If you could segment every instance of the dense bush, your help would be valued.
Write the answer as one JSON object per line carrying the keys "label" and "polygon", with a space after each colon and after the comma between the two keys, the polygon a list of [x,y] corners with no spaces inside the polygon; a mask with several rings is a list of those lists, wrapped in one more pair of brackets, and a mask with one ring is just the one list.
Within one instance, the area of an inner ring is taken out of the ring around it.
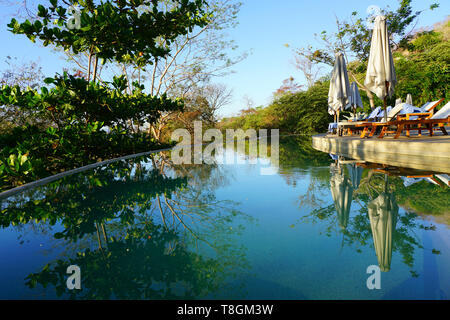
{"label": "dense bush", "polygon": [[395,63],[398,81],[397,87],[395,92],[396,96],[404,99],[409,92],[412,96],[414,105],[420,105],[429,101],[438,100],[444,97],[447,102],[450,97],[449,85],[450,83],[450,43],[447,41],[443,41],[427,48],[422,51],[417,51],[413,52],[409,55],[404,55],[398,54]]}
{"label": "dense bush", "polygon": [[[145,93],[145,88],[137,81],[129,84],[127,76],[113,77],[111,82],[101,81],[97,78],[98,64],[107,62],[126,63],[137,68],[141,68],[169,55],[169,46],[159,44],[160,38],[168,43],[196,27],[206,26],[210,18],[204,10],[205,2],[201,0],[176,2],[170,10],[165,10],[161,5],[163,1],[110,1],[98,2],[76,0],[70,2],[51,0],[47,6],[39,5],[35,21],[18,22],[14,19],[7,25],[12,33],[25,35],[33,42],[38,39],[46,46],[50,45],[61,48],[74,54],[83,53],[89,56],[87,79],[64,74],[43,80],[49,86],[38,89],[8,84],[0,87],[0,106],[6,115],[5,119],[9,122],[8,130],[0,133],[0,191],[11,187],[66,170],[110,158],[153,149],[159,146],[149,135],[134,129],[133,125],[153,124],[166,112],[182,110],[183,104],[180,100],[167,99],[165,95],[155,96]],[[72,18],[69,9],[71,5],[77,5],[80,13],[80,27],[73,28],[69,26]],[[33,121],[18,124],[8,120],[17,113],[22,114],[33,114]],[[148,10],[139,14],[137,7],[147,4]],[[44,120],[36,123],[35,119]],[[93,75],[91,79],[91,65]]]}

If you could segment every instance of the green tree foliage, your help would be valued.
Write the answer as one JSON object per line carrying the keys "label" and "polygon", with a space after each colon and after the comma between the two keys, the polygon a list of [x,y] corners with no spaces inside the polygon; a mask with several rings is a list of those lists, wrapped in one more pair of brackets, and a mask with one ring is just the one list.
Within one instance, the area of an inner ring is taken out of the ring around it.
{"label": "green tree foliage", "polygon": [[[37,62],[19,62],[17,57],[6,56],[5,63],[8,67],[0,75],[0,86],[8,85],[9,86],[19,86],[23,91],[27,88],[38,89],[44,78],[42,73],[42,69]],[[36,112],[32,110],[22,110],[13,105],[9,104],[7,105],[0,106],[0,133],[6,132],[17,126],[25,125],[29,123],[38,124],[45,124],[49,122],[36,116]]]}
{"label": "green tree foliage", "polygon": [[[196,27],[206,26],[210,15],[204,11],[205,0],[186,0],[178,1],[166,11],[159,0],[106,1],[98,3],[88,0],[61,2],[52,0],[49,7],[38,5],[38,19],[33,22],[27,21],[20,23],[13,18],[8,26],[13,33],[26,35],[33,42],[37,39],[43,42],[44,46],[51,45],[74,53],[83,52],[89,54],[89,70],[91,66],[91,57],[95,57],[93,77],[90,82],[90,71],[87,80],[64,73],[44,80],[48,86],[37,89],[6,85],[0,89],[0,104],[24,112],[32,112],[48,122],[43,127],[28,123],[0,135],[0,190],[15,186],[65,170],[120,155],[151,150],[160,144],[144,133],[136,132],[131,124],[155,123],[162,113],[181,110],[184,105],[178,100],[170,100],[164,95],[156,97],[145,93],[145,87],[137,82],[133,82],[133,90],[126,91],[129,84],[125,76],[115,77],[111,83],[97,81],[98,60],[130,63],[142,67],[170,54],[170,42]],[[80,13],[80,27],[71,27],[72,18],[69,12],[69,5],[77,5]],[[140,13],[138,7],[146,5],[147,9]],[[160,39],[165,39],[162,46]]]}
{"label": "green tree foliage", "polygon": [[436,217],[444,217],[446,224],[450,223],[449,217],[450,211],[450,188],[438,186],[424,181],[419,182],[406,187],[403,185],[401,180],[394,180],[396,195],[399,204],[418,214],[425,215],[432,215]]}
{"label": "green tree foliage", "polygon": [[442,40],[444,35],[440,32],[423,33],[413,40],[411,50],[406,55],[403,51],[396,54],[395,64],[398,81],[395,93],[397,97],[405,98],[408,93],[412,94],[414,105],[420,105],[428,101],[438,100],[442,98],[450,99],[450,90],[449,92],[450,76],[449,68],[450,64],[450,42]]}
{"label": "green tree foliage", "polygon": [[[69,0],[70,5],[77,7],[80,13],[80,28],[75,27],[67,28],[72,19],[66,2],[60,2],[56,0],[51,0],[49,8],[39,4],[37,14],[40,19],[33,22],[27,21],[20,23],[13,18],[8,26],[14,34],[24,34],[33,42],[37,39],[43,41],[44,46],[51,44],[57,47],[61,47],[65,50],[71,50],[75,53],[86,51],[92,52],[100,58],[110,61],[144,63],[153,61],[157,57],[163,57],[170,53],[168,48],[158,43],[159,37],[165,39],[168,44],[181,34],[185,34],[196,26],[204,26],[208,21],[203,9],[204,0],[191,1],[187,0],[180,1],[169,10],[163,10],[160,5],[161,0],[138,0],[108,1],[97,3],[91,0]],[[146,6],[148,10],[138,10],[140,6]]]}

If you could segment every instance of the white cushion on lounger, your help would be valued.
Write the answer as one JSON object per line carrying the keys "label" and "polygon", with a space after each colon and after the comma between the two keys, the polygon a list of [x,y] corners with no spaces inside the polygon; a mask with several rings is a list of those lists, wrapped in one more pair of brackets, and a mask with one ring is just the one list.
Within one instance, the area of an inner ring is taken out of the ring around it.
{"label": "white cushion on lounger", "polygon": [[450,102],[448,102],[448,103],[433,115],[430,119],[445,119],[449,117],[450,115]]}
{"label": "white cushion on lounger", "polygon": [[431,112],[433,108],[434,110],[435,105],[441,101],[442,100],[435,100],[437,101],[433,101],[428,103],[421,107],[423,113],[424,112]]}
{"label": "white cushion on lounger", "polygon": [[[393,118],[402,110],[404,105],[406,105],[406,103],[402,103],[397,105],[388,112],[387,117],[387,121],[391,121],[392,119]],[[381,122],[384,122],[384,118],[383,118]]]}

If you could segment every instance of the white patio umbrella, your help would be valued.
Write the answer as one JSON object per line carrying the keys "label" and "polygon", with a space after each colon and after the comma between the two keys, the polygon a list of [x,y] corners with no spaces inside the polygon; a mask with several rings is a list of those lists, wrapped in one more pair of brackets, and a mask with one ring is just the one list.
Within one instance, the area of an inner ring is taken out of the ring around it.
{"label": "white patio umbrella", "polygon": [[406,98],[406,103],[410,105],[413,105],[412,99],[412,95],[410,94],[408,94]]}
{"label": "white patio umbrella", "polygon": [[395,106],[397,106],[397,105],[402,103],[402,99],[401,98],[397,98],[395,102]]}
{"label": "white patio umbrella", "polygon": [[339,112],[345,108],[349,103],[350,91],[350,87],[345,61],[342,53],[336,53],[336,58],[333,71],[328,95],[329,113],[334,112],[336,122],[340,121],[339,120]]}
{"label": "white patio umbrella", "polygon": [[361,98],[357,84],[354,82],[352,82],[350,86],[350,90],[349,105],[348,103],[347,107],[352,107],[354,113],[356,114],[356,109],[358,106],[362,108],[363,108],[362,100]]}
{"label": "white patio umbrella", "polygon": [[[393,59],[391,49],[389,43],[389,36],[385,16],[377,16],[375,19],[368,65],[366,77],[365,81],[365,85],[371,92],[375,93],[378,97],[384,101],[384,108],[386,111],[387,104],[386,100],[387,96],[391,97],[394,91],[395,86],[397,82]],[[385,111],[384,117],[387,121],[387,114]]]}
{"label": "white patio umbrella", "polygon": [[352,199],[353,192],[353,188],[348,178],[347,178],[342,174],[337,174],[337,173],[332,176],[330,181],[331,191],[332,197],[335,204],[336,211],[338,216],[338,225],[344,230],[347,226],[349,218]]}
{"label": "white patio umbrella", "polygon": [[375,249],[379,265],[381,271],[386,272],[390,270],[393,245],[393,235],[397,220],[399,206],[396,203],[394,195],[389,193],[381,193],[379,196],[368,204],[368,211]]}

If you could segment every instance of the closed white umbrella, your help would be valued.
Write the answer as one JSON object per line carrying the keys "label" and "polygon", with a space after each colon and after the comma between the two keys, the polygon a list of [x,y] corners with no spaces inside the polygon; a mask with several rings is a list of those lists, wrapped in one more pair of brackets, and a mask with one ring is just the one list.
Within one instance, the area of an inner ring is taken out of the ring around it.
{"label": "closed white umbrella", "polygon": [[350,87],[345,61],[343,56],[341,52],[337,53],[331,80],[330,85],[328,97],[329,112],[333,111],[336,116],[337,114],[337,121],[339,121],[339,112],[349,103],[350,91]]}
{"label": "closed white umbrella", "polygon": [[[397,82],[392,53],[389,43],[389,36],[385,16],[377,16],[375,19],[368,65],[365,82],[365,86],[372,92],[376,94],[380,99],[384,100],[384,109],[387,105],[386,100],[387,96],[391,97],[394,91],[395,86]],[[387,119],[385,111],[385,122]]]}
{"label": "closed white umbrella", "polygon": [[352,107],[354,112],[355,113],[356,113],[356,109],[358,106],[362,108],[363,108],[362,100],[361,98],[357,84],[354,82],[352,82],[350,86],[350,94],[348,107]]}
{"label": "closed white umbrella", "polygon": [[413,105],[412,99],[412,95],[410,94],[408,94],[406,99],[406,103],[410,105]]}

